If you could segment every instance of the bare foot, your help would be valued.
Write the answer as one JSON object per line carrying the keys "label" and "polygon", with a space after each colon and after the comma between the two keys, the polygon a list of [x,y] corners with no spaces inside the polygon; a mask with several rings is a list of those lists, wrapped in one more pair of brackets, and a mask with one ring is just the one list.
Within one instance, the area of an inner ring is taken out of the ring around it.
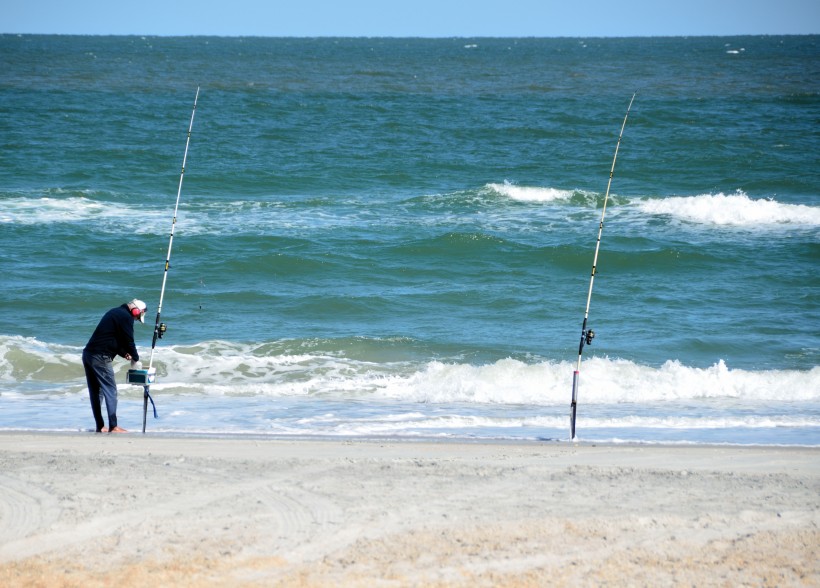
{"label": "bare foot", "polygon": [[104,427],[97,432],[105,433],[108,432],[108,427]]}
{"label": "bare foot", "polygon": [[111,433],[127,433],[127,430],[124,429],[119,427],[120,426],[117,426],[110,430]]}

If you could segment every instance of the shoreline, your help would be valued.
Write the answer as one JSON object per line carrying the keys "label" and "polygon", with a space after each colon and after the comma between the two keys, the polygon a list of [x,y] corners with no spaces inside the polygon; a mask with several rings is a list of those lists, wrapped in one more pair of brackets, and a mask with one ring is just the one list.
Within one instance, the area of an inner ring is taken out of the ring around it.
{"label": "shoreline", "polygon": [[[486,444],[517,445],[543,444],[573,446],[626,447],[697,448],[815,449],[820,450],[820,444],[754,443],[726,442],[718,442],[631,440],[590,440],[580,439],[572,441],[567,437],[492,437],[445,435],[440,436],[428,435],[386,435],[368,434],[355,435],[345,434],[333,435],[321,433],[312,434],[306,433],[293,434],[250,432],[246,433],[234,432],[195,432],[147,431],[144,435],[139,428],[127,429],[123,437],[170,439],[258,441],[283,442],[318,442],[347,443],[351,442],[378,443]],[[0,428],[0,442],[4,436],[61,436],[72,437],[95,436],[94,429],[40,429]],[[109,433],[99,433],[105,437]]]}
{"label": "shoreline", "polygon": [[820,584],[820,447],[611,444],[558,441],[421,440],[400,438],[306,439],[180,437],[156,434],[99,435],[80,433],[0,432],[0,579],[9,586],[100,586],[114,582],[127,587],[151,582],[171,586],[482,586],[597,585],[602,584],[793,585]]}

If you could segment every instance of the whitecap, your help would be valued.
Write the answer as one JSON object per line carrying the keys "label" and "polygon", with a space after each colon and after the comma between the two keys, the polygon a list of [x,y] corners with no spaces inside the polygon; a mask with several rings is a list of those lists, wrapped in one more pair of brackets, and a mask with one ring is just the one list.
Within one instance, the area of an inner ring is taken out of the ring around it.
{"label": "whitecap", "polygon": [[650,215],[664,215],[694,223],[743,227],[769,226],[783,224],[789,224],[815,227],[820,226],[820,207],[797,204],[782,203],[772,199],[753,199],[741,192],[727,195],[722,193],[680,197],[670,197],[659,199],[647,199],[637,203],[638,209]]}
{"label": "whitecap", "polygon": [[487,188],[501,195],[517,201],[541,202],[568,201],[573,195],[573,191],[554,188],[518,186],[507,182],[502,183],[493,183],[487,184]]}

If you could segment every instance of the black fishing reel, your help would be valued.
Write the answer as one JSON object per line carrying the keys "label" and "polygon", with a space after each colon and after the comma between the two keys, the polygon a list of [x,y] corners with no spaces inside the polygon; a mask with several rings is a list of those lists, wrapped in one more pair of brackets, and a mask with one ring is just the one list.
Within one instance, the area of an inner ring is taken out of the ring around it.
{"label": "black fishing reel", "polygon": [[157,334],[157,338],[161,339],[166,331],[167,330],[167,326],[165,323],[161,323],[157,326],[156,330]]}
{"label": "black fishing reel", "polygon": [[586,345],[591,345],[595,335],[594,330],[590,329],[586,331],[585,330],[584,337]]}

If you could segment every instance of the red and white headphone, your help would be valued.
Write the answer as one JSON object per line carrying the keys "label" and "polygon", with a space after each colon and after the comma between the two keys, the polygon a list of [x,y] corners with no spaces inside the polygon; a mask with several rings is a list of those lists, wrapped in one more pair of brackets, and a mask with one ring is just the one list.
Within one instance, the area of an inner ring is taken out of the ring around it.
{"label": "red and white headphone", "polygon": [[143,322],[143,316],[147,309],[147,305],[142,301],[136,298],[129,302],[130,312],[134,318]]}

